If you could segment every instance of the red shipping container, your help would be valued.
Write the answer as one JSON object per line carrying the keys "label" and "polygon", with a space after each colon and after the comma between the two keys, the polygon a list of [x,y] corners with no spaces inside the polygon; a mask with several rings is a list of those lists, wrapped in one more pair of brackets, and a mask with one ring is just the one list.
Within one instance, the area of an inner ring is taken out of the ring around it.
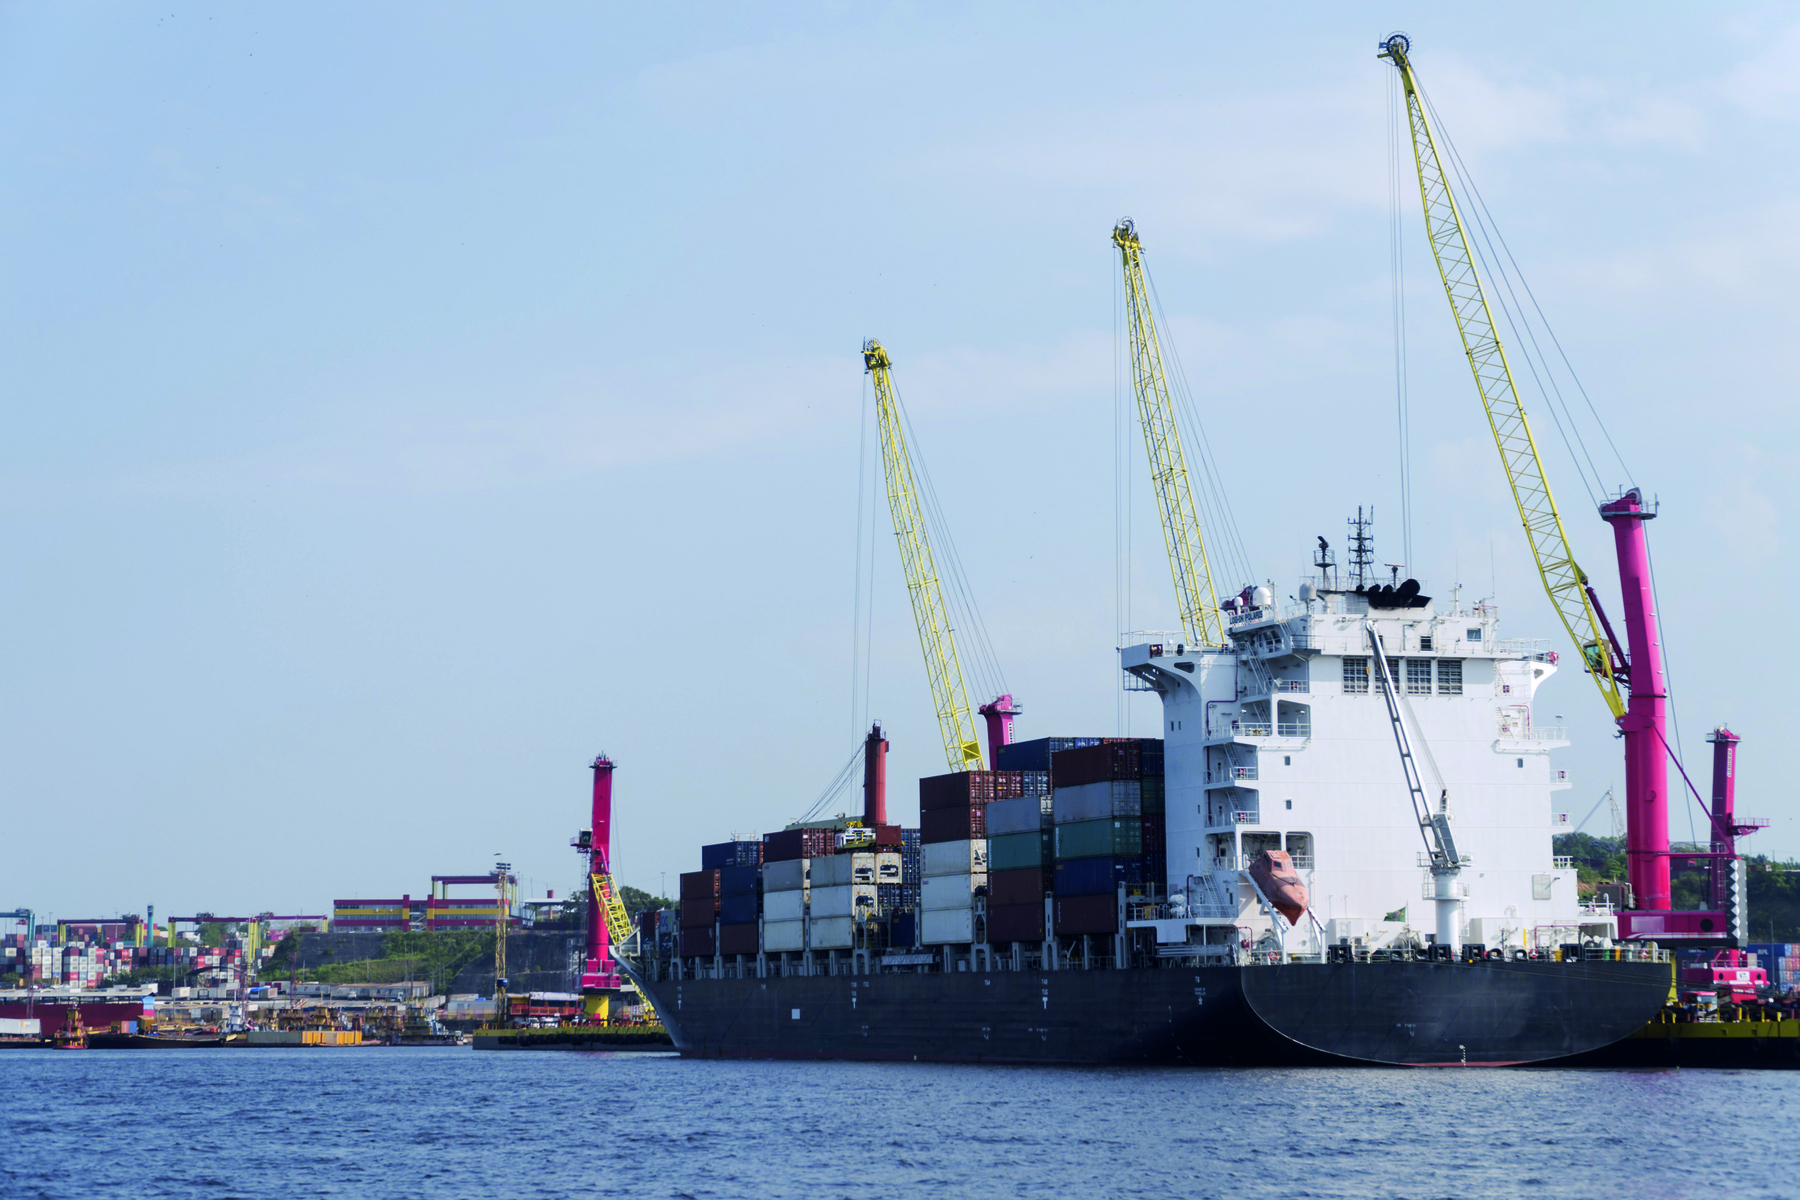
{"label": "red shipping container", "polygon": [[977,804],[964,807],[944,808],[921,813],[921,843],[935,843],[986,838],[985,805]]}
{"label": "red shipping container", "polygon": [[967,771],[919,779],[921,812],[1015,798],[1023,796],[1023,777],[1020,771]]}
{"label": "red shipping container", "polygon": [[720,873],[717,869],[683,873],[680,876],[680,898],[684,901],[692,899],[711,899],[720,895]]}
{"label": "red shipping container", "polygon": [[987,920],[988,940],[992,943],[1022,941],[1035,942],[1044,940],[1044,906],[1041,900],[1037,903],[1000,906],[990,909]]}
{"label": "red shipping container", "polygon": [[875,830],[875,845],[882,847],[899,847],[903,845],[902,827],[898,825],[876,825]]}
{"label": "red shipping container", "polygon": [[1058,896],[1055,901],[1055,932],[1060,935],[1076,934],[1115,933],[1118,927],[1117,899],[1115,894]]}
{"label": "red shipping container", "polygon": [[1115,780],[1138,780],[1142,773],[1142,756],[1139,743],[1135,740],[1107,743],[1058,751],[1051,756],[1052,787],[1069,787]]}
{"label": "red shipping container", "polygon": [[785,830],[763,835],[762,859],[765,863],[815,857],[834,853],[836,830],[810,828]]}
{"label": "red shipping container", "polygon": [[758,951],[759,924],[753,922],[720,926],[719,935],[720,953],[726,955],[747,955],[754,956]]}
{"label": "red shipping container", "polygon": [[702,928],[711,928],[717,919],[719,912],[719,902],[717,898],[699,898],[682,901],[680,905],[680,924],[683,929]]}
{"label": "red shipping container", "polygon": [[988,877],[989,901],[991,907],[1036,903],[1041,910],[1043,896],[1053,890],[1053,870],[1046,870],[1040,867],[1028,867],[990,873]]}
{"label": "red shipping container", "polygon": [[709,925],[703,928],[683,928],[681,936],[681,957],[712,957],[717,951],[717,941],[714,928]]}

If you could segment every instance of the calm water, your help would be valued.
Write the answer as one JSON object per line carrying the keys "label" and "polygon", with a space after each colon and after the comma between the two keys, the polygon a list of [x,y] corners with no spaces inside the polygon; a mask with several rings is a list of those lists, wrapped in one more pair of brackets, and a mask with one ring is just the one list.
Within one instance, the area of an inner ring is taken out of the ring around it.
{"label": "calm water", "polygon": [[1793,1142],[1800,1110],[1800,1073],[1032,1069],[895,1065],[688,1062],[671,1056],[377,1049],[106,1052],[17,1051],[0,1054],[0,1197],[14,1198],[413,1197],[846,1197],[1283,1197],[1795,1197],[1800,1187]]}

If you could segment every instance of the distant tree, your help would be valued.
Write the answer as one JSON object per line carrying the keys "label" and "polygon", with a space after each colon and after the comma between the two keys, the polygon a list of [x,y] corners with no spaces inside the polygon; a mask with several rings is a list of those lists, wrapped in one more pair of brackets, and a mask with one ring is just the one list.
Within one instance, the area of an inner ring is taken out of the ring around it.
{"label": "distant tree", "polygon": [[627,885],[621,885],[619,889],[621,901],[629,914],[635,917],[638,912],[648,909],[675,908],[674,900],[655,896],[643,890]]}

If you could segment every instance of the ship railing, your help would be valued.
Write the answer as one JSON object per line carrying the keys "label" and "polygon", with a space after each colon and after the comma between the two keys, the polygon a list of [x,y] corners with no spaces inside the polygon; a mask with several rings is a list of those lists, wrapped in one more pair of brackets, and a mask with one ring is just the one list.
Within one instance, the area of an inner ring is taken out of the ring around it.
{"label": "ship railing", "polygon": [[1283,722],[1277,725],[1277,736],[1288,738],[1311,738],[1310,722]]}
{"label": "ship railing", "polygon": [[1560,871],[1573,869],[1574,865],[1573,856],[1553,856],[1552,861],[1552,866],[1553,870]]}
{"label": "ship railing", "polygon": [[1233,824],[1260,824],[1260,810],[1235,810],[1230,813],[1230,819]]}
{"label": "ship railing", "polygon": [[1548,652],[1550,645],[1549,639],[1531,638],[1504,638],[1492,640],[1489,644],[1495,654],[1518,654],[1533,657],[1537,657]]}
{"label": "ship railing", "polygon": [[1214,736],[1228,733],[1232,736],[1245,738],[1268,737],[1272,735],[1272,728],[1270,724],[1234,720],[1227,723],[1223,723],[1215,729]]}
{"label": "ship railing", "polygon": [[1186,634],[1178,630],[1140,630],[1119,634],[1119,649],[1140,645],[1150,645],[1153,655],[1175,653],[1178,646],[1183,651],[1198,648],[1186,646]]}
{"label": "ship railing", "polygon": [[1254,780],[1258,778],[1258,768],[1254,766],[1234,766],[1229,769],[1228,778],[1239,780]]}
{"label": "ship railing", "polygon": [[1434,900],[1440,898],[1438,889],[1441,882],[1445,890],[1443,898],[1467,899],[1470,893],[1468,884],[1459,880],[1441,881],[1436,877],[1428,876],[1422,881],[1421,899]]}
{"label": "ship railing", "polygon": [[1279,693],[1310,693],[1310,679],[1275,679],[1273,683],[1273,691]]}

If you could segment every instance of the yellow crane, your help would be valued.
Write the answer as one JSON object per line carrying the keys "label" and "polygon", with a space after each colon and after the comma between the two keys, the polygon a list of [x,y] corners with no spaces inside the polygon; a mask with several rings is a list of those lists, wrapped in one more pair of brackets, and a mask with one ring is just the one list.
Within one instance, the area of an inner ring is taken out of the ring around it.
{"label": "yellow crane", "polygon": [[[610,874],[605,872],[594,872],[590,877],[593,892],[606,921],[615,957],[629,952],[627,948],[637,938],[637,931],[619,897]],[[640,991],[642,1010],[646,1020],[654,1024],[658,1019],[649,998]]]}
{"label": "yellow crane", "polygon": [[1455,198],[1442,164],[1410,60],[1410,41],[1404,34],[1394,34],[1381,43],[1379,57],[1388,59],[1400,74],[1428,236],[1482,401],[1544,587],[1615,718],[1625,716],[1626,707],[1594,609],[1586,573],[1577,564],[1552,495],[1503,346],[1500,341]]}
{"label": "yellow crane", "polygon": [[1142,259],[1142,247],[1131,218],[1118,221],[1111,238],[1121,253],[1133,383],[1167,550],[1183,629],[1191,645],[1221,645],[1225,638],[1203,536],[1169,389]]}
{"label": "yellow crane", "polygon": [[983,766],[981,749],[937,569],[927,533],[925,519],[891,376],[891,360],[880,342],[871,337],[863,345],[864,366],[873,379],[887,491],[904,572],[949,767],[952,772],[978,770]]}

